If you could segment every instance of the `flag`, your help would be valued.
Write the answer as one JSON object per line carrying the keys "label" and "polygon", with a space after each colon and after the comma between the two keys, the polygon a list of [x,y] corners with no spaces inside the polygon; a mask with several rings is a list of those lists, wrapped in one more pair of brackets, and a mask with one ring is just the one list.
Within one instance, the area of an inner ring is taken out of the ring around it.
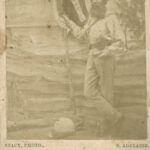
{"label": "flag", "polygon": [[54,2],[55,13],[55,17],[58,19],[61,14],[63,14],[67,15],[70,20],[74,21],[77,25],[82,26],[84,25],[88,18],[88,14],[90,5],[90,0],[53,0]]}
{"label": "flag", "polygon": [[75,9],[77,14],[80,21],[80,22],[84,22],[86,19],[85,15],[84,14],[81,6],[79,0],[71,0],[72,3]]}

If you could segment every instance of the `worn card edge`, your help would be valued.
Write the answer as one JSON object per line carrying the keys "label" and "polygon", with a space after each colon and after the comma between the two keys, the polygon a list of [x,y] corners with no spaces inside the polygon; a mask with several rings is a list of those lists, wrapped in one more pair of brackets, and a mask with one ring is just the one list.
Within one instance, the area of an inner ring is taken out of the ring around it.
{"label": "worn card edge", "polygon": [[[39,149],[50,150],[78,150],[82,149],[87,150],[97,150],[101,149],[106,150],[110,149],[113,150],[120,149],[115,145],[118,144],[149,144],[150,146],[150,131],[148,128],[148,136],[146,140],[92,140],[88,141],[84,140],[71,140],[67,141],[63,140],[15,140],[7,140],[6,135],[6,107],[7,103],[6,98],[7,97],[6,92],[6,49],[5,47],[6,43],[5,20],[5,0],[0,0],[0,37],[1,35],[0,42],[1,45],[0,50],[0,150],[15,149],[13,148],[6,148],[5,145],[7,143],[17,143],[15,144],[22,143],[20,144],[29,143],[39,143],[43,145],[45,147],[43,147],[21,148],[23,150],[29,149],[32,150],[36,149],[41,150]],[[148,120],[148,126],[150,125],[150,121],[149,117],[150,111],[150,41],[150,21],[149,17],[150,11],[150,0],[146,0],[145,6],[146,10],[145,12],[146,16],[146,58],[147,66],[146,64],[147,76],[147,100]],[[133,148],[136,150],[136,149],[140,149],[141,150],[146,148]],[[123,148],[124,150],[129,149],[133,149],[131,148]],[[15,150],[21,149],[19,148],[14,148],[16,149]]]}

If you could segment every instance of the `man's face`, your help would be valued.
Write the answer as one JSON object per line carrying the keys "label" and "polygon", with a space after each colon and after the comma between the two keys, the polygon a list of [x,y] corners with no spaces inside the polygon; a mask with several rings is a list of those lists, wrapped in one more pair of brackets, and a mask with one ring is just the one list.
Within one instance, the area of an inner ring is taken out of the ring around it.
{"label": "man's face", "polygon": [[91,15],[94,17],[101,19],[105,17],[106,7],[107,6],[101,3],[93,3],[91,9]]}

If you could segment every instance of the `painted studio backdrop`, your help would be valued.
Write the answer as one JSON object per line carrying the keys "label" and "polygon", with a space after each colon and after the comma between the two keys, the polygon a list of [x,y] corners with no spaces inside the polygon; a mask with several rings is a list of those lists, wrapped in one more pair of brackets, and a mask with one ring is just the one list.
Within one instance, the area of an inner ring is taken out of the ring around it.
{"label": "painted studio backdrop", "polygon": [[[6,0],[6,19],[7,41],[7,55],[6,59],[7,63],[7,134],[8,139],[62,139],[91,139],[143,139],[147,137],[147,126],[146,97],[146,68],[145,31],[144,0],[108,0],[106,6],[106,13],[103,20],[107,22],[108,18],[112,15],[116,16],[119,25],[124,37],[123,46],[124,52],[116,57],[115,62],[114,73],[109,73],[110,69],[103,77],[98,75],[97,79],[101,79],[101,84],[105,84],[104,80],[110,84],[109,80],[113,79],[113,89],[105,88],[104,97],[112,94],[113,98],[106,98],[99,108],[102,110],[107,110],[107,102],[114,109],[122,115],[120,122],[110,126],[110,132],[106,134],[105,129],[110,122],[102,123],[101,118],[105,121],[105,115],[99,115],[93,104],[94,100],[85,96],[85,89],[91,78],[86,73],[88,67],[89,57],[91,49],[104,49],[107,45],[101,48],[104,42],[100,42],[99,47],[92,43],[96,33],[89,38],[90,34],[90,30],[88,30],[88,35],[84,38],[80,39],[75,36],[77,32],[72,31],[77,28],[85,29],[91,14],[92,7],[99,7],[94,0]],[[111,35],[103,39],[107,44],[111,45],[113,41],[107,42],[112,38]],[[104,67],[99,65],[95,65],[98,71],[108,67]],[[119,125],[122,126],[116,131],[112,132],[111,129]],[[101,9],[104,9],[104,3],[100,3]],[[88,29],[92,29],[96,23],[93,23]],[[98,31],[104,29],[98,26]],[[117,34],[119,28],[114,28]],[[107,63],[107,58],[102,58]],[[108,113],[104,111],[109,117]],[[108,17],[106,14],[109,12]],[[74,25],[72,30],[72,24]],[[118,133],[119,135],[113,133]]]}

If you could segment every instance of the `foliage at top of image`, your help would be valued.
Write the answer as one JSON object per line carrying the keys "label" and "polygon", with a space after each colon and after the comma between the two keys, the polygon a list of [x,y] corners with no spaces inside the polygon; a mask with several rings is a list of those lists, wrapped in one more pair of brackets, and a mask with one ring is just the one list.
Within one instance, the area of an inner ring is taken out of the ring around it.
{"label": "foliage at top of image", "polygon": [[145,26],[145,0],[119,0],[120,16],[120,18],[122,22],[124,25],[125,26],[129,29],[134,30],[134,32],[137,37],[141,36],[141,34],[144,34]]}

